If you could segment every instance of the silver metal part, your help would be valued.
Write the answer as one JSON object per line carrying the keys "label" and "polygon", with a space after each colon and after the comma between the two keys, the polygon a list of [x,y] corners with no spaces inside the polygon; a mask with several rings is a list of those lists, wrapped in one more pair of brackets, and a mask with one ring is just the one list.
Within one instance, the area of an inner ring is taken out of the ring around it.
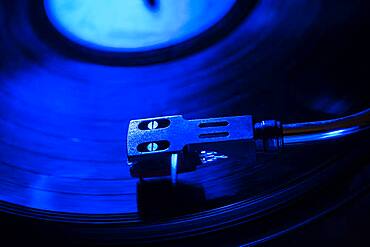
{"label": "silver metal part", "polygon": [[177,180],[177,175],[178,159],[178,154],[172,154],[171,157],[171,180],[172,184],[176,184]]}
{"label": "silver metal part", "polygon": [[228,156],[220,154],[217,153],[219,152],[211,151],[201,151],[200,156],[199,154],[202,164],[207,164],[207,163],[215,161],[219,159],[227,159],[228,157]]}

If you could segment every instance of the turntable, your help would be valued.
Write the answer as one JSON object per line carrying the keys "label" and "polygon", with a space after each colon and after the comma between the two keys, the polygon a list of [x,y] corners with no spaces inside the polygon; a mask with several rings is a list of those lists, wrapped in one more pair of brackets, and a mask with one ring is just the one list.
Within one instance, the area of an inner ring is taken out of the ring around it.
{"label": "turntable", "polygon": [[365,233],[370,217],[366,209],[369,205],[370,164],[368,155],[370,110],[368,97],[369,71],[370,18],[368,12],[370,5],[367,1],[271,0],[180,0],[128,0],[3,0],[0,4],[0,202],[2,241],[17,243],[59,244],[188,246],[193,245],[237,246],[261,245],[284,246],[288,245],[311,246],[315,244],[359,244],[367,241]]}

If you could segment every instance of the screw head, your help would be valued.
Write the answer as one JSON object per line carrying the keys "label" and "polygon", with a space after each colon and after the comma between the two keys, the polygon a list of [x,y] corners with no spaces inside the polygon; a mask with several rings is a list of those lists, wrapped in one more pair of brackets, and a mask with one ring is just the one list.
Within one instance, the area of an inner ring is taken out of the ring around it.
{"label": "screw head", "polygon": [[156,121],[150,121],[148,124],[148,129],[153,130],[151,129],[156,129],[158,126],[158,122]]}
{"label": "screw head", "polygon": [[147,150],[153,152],[151,151],[156,151],[158,148],[158,144],[153,142],[151,144],[150,142],[147,146]]}

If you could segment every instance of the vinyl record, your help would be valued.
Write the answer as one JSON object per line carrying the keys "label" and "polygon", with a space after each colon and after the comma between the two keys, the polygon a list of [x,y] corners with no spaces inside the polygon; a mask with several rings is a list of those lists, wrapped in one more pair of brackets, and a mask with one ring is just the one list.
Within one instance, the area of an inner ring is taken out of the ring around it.
{"label": "vinyl record", "polygon": [[[368,108],[369,55],[369,19],[366,1],[272,0],[233,0],[224,15],[219,14],[209,26],[199,27],[199,31],[175,41],[143,49],[135,48],[110,49],[84,42],[56,24],[47,5],[57,1],[5,0],[0,3],[0,208],[6,220],[20,222],[31,239],[43,231],[52,240],[80,242],[131,244],[155,242],[162,244],[222,243],[233,245],[262,242],[321,216],[364,192],[369,184],[368,133],[357,135],[343,141],[297,147],[275,154],[243,155],[244,150],[238,150],[243,158],[227,159],[201,166],[194,172],[179,175],[177,187],[173,187],[168,179],[149,179],[142,182],[130,176],[127,164],[126,139],[129,120],[161,116],[182,115],[188,119],[252,114],[255,120],[278,119],[285,123],[328,119],[353,113]],[[153,5],[158,16],[166,11],[167,1],[141,1]],[[217,9],[218,4],[207,1],[194,1],[200,10]],[[193,14],[190,10],[186,20],[190,22]],[[179,1],[186,6],[193,1]],[[79,21],[89,24],[88,17]],[[71,4],[69,11],[78,11]]]}

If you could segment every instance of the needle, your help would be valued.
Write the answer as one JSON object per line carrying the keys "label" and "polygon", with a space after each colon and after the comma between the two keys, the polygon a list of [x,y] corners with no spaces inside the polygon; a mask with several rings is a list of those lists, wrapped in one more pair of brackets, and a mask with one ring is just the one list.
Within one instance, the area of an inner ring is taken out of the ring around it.
{"label": "needle", "polygon": [[177,181],[177,170],[178,158],[178,154],[172,154],[171,157],[171,180],[173,185],[175,185]]}

